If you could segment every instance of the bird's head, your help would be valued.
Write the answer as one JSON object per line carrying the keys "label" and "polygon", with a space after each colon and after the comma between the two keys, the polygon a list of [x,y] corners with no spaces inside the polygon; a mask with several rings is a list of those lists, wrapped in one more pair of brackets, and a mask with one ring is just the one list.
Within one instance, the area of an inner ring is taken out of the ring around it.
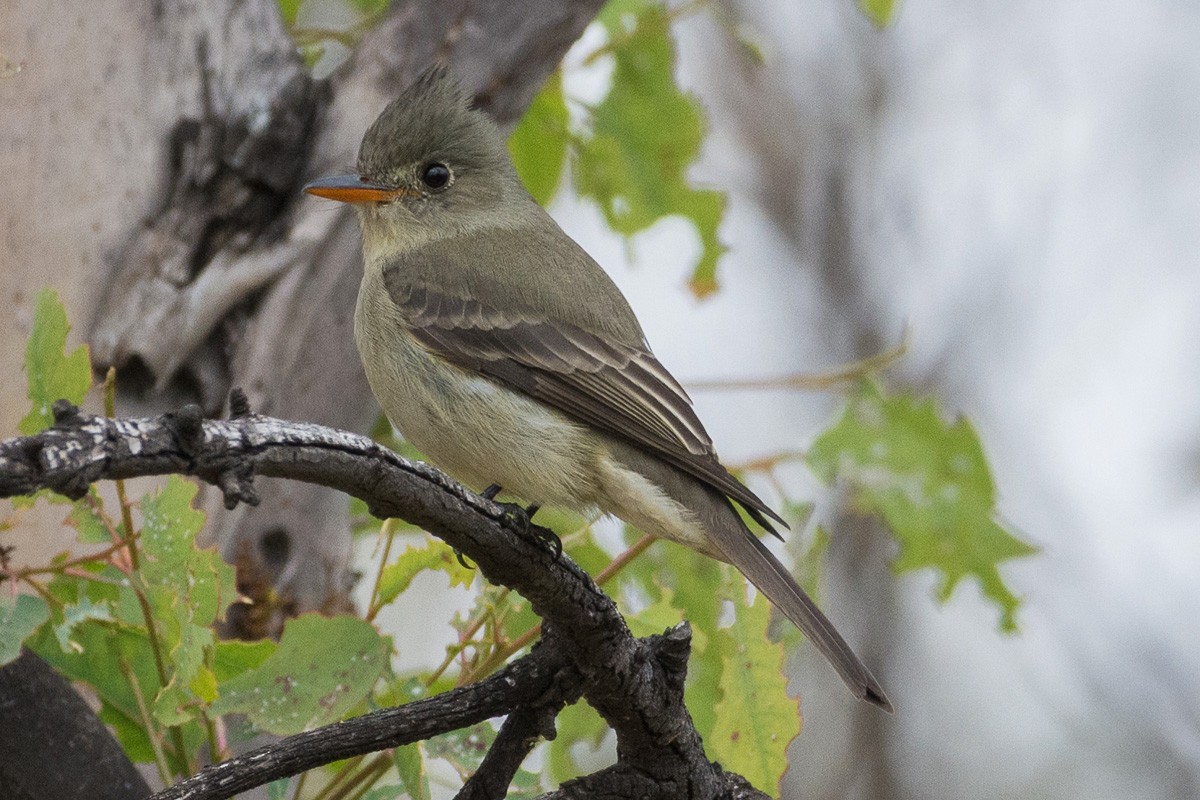
{"label": "bird's head", "polygon": [[360,147],[356,173],[318,179],[304,187],[309,194],[353,204],[360,214],[365,236],[371,236],[374,229],[396,232],[396,227],[433,226],[446,233],[479,225],[527,197],[513,166],[502,134],[489,117],[472,107],[470,95],[443,68],[431,68],[422,73],[399,97],[388,105],[367,131]]}

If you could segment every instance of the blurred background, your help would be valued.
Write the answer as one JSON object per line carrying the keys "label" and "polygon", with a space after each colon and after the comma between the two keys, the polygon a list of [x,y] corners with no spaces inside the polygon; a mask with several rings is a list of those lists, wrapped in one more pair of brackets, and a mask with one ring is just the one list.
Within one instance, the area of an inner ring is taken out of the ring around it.
{"label": "blurred background", "polygon": [[[703,100],[712,128],[694,178],[730,192],[720,292],[700,303],[683,291],[691,229],[666,223],[636,240],[630,259],[589,208],[558,199],[555,215],[612,272],[638,310],[658,355],[683,381],[722,376],[748,378],[824,369],[887,347],[909,325],[910,351],[888,374],[891,384],[932,393],[947,414],[965,413],[978,428],[995,475],[1004,523],[1043,550],[1035,557],[1008,562],[1001,571],[1023,600],[1015,636],[998,633],[995,613],[968,580],[943,607],[934,602],[932,575],[915,573],[890,582],[879,567],[892,551],[882,538],[839,515],[839,499],[795,479],[835,524],[834,558],[823,600],[832,617],[850,628],[899,709],[894,718],[847,714],[831,674],[806,661],[796,669],[806,728],[792,749],[791,792],[807,798],[1190,798],[1200,794],[1200,597],[1200,55],[1200,6],[1190,2],[905,2],[888,29],[877,31],[850,3],[825,0],[745,0],[725,6],[766,56],[761,69],[708,14],[678,22],[681,80]],[[798,393],[696,392],[697,405],[724,458],[733,462],[803,444],[834,414],[837,397]]]}

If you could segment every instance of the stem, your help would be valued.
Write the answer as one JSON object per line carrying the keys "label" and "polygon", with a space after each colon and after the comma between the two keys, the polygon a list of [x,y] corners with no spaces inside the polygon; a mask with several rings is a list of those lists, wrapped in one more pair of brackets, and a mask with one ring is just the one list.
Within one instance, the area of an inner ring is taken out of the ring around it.
{"label": "stem", "polygon": [[687,382],[687,388],[698,391],[711,390],[783,389],[795,389],[811,391],[825,390],[847,382],[860,379],[866,374],[877,371],[891,364],[906,353],[909,343],[909,335],[906,327],[898,344],[890,349],[822,373],[802,374],[772,378],[741,380],[707,380]]}
{"label": "stem", "polygon": [[62,575],[73,577],[79,579],[107,585],[119,588],[124,588],[126,583],[114,580],[90,573],[84,570],[73,568],[66,568],[62,570]]}
{"label": "stem", "polygon": [[292,800],[300,800],[301,796],[301,793],[309,775],[309,771],[307,770],[299,774],[292,797]]}
{"label": "stem", "polygon": [[[23,579],[31,588],[49,604],[56,609],[63,609],[64,603],[59,600],[50,593],[46,587],[26,575]],[[13,582],[14,592],[17,583]]]}
{"label": "stem", "polygon": [[[490,614],[490,610],[486,610],[470,622],[459,638],[459,650],[448,653],[443,661],[439,666],[424,682],[426,688],[430,687],[440,678],[466,646],[467,642],[481,629]],[[496,605],[502,602],[512,590],[505,586],[497,596]]]}
{"label": "stem", "polygon": [[353,774],[355,770],[365,759],[365,755],[360,755],[348,760],[346,766],[332,778],[333,779],[318,791],[312,800],[328,800],[332,793],[337,789]]}
{"label": "stem", "polygon": [[16,573],[17,577],[22,578],[28,575],[55,573],[61,572],[66,569],[88,563],[104,560],[126,547],[126,542],[122,540],[100,551],[85,556],[81,556],[55,565],[43,567],[31,567],[20,570]]}
{"label": "stem", "polygon": [[197,710],[200,717],[206,730],[209,748],[210,761],[215,764],[222,760],[222,755],[221,750],[218,744],[217,731],[213,720],[204,708],[200,706]]}
{"label": "stem", "polygon": [[[328,800],[348,800],[352,797],[359,797],[386,773],[391,765],[392,758],[390,749],[379,753],[369,762],[360,769],[358,774],[348,781],[334,793],[329,795]],[[355,792],[360,786],[363,792]]]}
{"label": "stem", "polygon": [[602,586],[651,545],[658,538],[650,534],[645,534],[636,542],[612,560],[609,565],[596,576],[595,581],[598,586]]}
{"label": "stem", "polygon": [[118,660],[122,672],[129,683],[134,694],[139,713],[154,755],[160,778],[165,786],[169,786],[172,782],[172,774],[165,756],[158,733],[150,716],[140,684],[125,658],[121,656]]}
{"label": "stem", "polygon": [[380,532],[380,537],[384,539],[384,547],[382,556],[372,589],[368,605],[368,611],[365,617],[366,621],[372,622],[383,606],[376,604],[378,597],[383,573],[387,565],[395,535],[400,525],[400,521],[392,517],[383,522]]}
{"label": "stem", "polygon": [[[138,537],[134,530],[130,505],[123,480],[117,478],[115,482],[125,533],[124,542],[127,547],[132,570],[129,584],[136,597],[142,612],[161,687],[166,687],[169,682],[162,645],[158,633],[152,608],[141,584],[140,570],[140,556],[136,546]],[[106,416],[115,417],[115,394],[116,368],[109,366],[104,383],[104,401]],[[168,729],[180,760],[189,775],[194,769],[188,756],[180,727],[172,726]]]}

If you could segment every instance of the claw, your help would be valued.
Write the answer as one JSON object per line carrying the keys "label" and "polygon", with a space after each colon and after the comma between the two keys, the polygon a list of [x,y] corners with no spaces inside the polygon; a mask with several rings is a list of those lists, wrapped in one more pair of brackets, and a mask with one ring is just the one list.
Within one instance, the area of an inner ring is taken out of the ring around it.
{"label": "claw", "polygon": [[497,495],[502,491],[502,487],[498,484],[492,482],[481,494],[481,496],[489,500],[494,500]]}
{"label": "claw", "polygon": [[476,568],[467,562],[461,550],[457,548],[453,548],[453,552],[457,561],[463,568],[472,570]]}

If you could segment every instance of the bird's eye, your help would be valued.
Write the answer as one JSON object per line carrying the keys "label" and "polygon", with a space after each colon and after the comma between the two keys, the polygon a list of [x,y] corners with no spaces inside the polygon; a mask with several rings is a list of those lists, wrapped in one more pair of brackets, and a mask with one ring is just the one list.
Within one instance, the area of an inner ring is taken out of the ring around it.
{"label": "bird's eye", "polygon": [[425,166],[421,178],[424,184],[431,189],[440,189],[445,187],[449,182],[451,178],[451,171],[445,164],[439,163],[432,163]]}

